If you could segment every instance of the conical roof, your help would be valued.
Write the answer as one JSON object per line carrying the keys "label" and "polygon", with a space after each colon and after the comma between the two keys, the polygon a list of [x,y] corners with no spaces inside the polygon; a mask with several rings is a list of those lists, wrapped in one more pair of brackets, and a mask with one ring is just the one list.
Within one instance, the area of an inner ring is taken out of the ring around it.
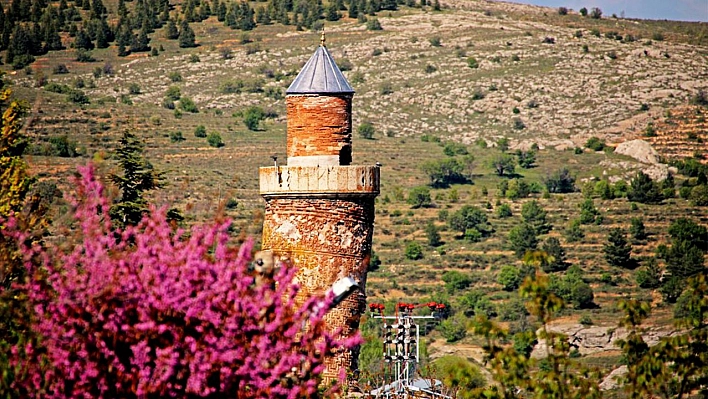
{"label": "conical roof", "polygon": [[330,53],[324,45],[320,45],[289,87],[285,94],[316,94],[339,93],[354,93],[354,90],[348,82],[336,64]]}

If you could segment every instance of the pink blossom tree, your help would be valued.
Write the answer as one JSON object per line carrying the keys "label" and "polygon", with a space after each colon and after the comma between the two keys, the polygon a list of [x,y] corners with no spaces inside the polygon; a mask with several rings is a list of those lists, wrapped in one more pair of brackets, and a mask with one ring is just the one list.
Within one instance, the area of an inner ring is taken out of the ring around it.
{"label": "pink blossom tree", "polygon": [[[62,244],[51,244],[23,249],[30,278],[22,288],[33,310],[32,333],[39,338],[13,348],[11,357],[15,375],[14,388],[21,397],[36,398],[302,398],[317,397],[325,357],[340,349],[350,348],[359,343],[359,337],[338,339],[324,328],[323,318],[332,297],[311,298],[300,306],[295,299],[299,287],[293,282],[294,268],[282,267],[275,278],[277,285],[256,285],[247,268],[252,247],[250,240],[237,249],[228,244],[228,220],[195,226],[188,231],[174,230],[166,220],[165,211],[153,209],[137,226],[122,229],[112,226],[108,212],[110,204],[91,166],[79,169],[80,175],[76,182],[77,192],[71,200],[75,210],[77,236]],[[22,242],[22,232],[16,232],[15,237]]]}

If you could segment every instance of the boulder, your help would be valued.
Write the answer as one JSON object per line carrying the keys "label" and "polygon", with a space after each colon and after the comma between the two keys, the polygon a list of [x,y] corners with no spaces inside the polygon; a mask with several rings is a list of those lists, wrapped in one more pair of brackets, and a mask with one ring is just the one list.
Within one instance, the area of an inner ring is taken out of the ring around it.
{"label": "boulder", "polygon": [[599,385],[600,390],[611,390],[616,389],[620,387],[620,385],[617,381],[618,378],[623,376],[627,374],[629,368],[625,365],[622,365],[611,372],[607,375]]}
{"label": "boulder", "polygon": [[658,158],[658,153],[647,141],[637,139],[635,140],[627,141],[620,144],[615,148],[615,153],[628,156],[642,163],[647,164],[654,165],[659,163]]}

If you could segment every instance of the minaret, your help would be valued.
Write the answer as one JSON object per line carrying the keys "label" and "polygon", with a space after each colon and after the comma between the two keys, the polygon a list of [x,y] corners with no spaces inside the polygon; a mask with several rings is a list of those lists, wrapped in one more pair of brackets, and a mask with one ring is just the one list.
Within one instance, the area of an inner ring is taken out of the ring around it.
{"label": "minaret", "polygon": [[[374,199],[379,193],[379,166],[352,166],[352,124],[351,107],[354,91],[337,66],[326,47],[323,31],[321,43],[286,92],[287,122],[287,166],[260,167],[260,193],[265,201],[265,209],[262,247],[290,260],[298,270],[297,276],[303,297],[326,292],[336,280],[349,276],[354,277],[363,290],[352,295],[327,314],[326,323],[330,330],[340,329],[345,336],[351,335],[358,329],[360,316],[365,308],[365,296],[363,292],[371,250],[374,221]],[[326,381],[337,377],[343,368],[348,372],[356,370],[358,351],[338,353],[328,361],[324,376]]]}

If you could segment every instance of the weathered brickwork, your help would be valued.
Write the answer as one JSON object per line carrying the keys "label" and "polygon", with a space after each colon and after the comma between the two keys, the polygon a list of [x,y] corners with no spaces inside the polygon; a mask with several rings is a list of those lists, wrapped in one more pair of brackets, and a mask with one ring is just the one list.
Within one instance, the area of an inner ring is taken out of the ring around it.
{"label": "weathered brickwork", "polygon": [[287,157],[292,157],[329,155],[339,157],[339,165],[348,165],[352,162],[351,147],[351,94],[341,94],[339,95],[290,95],[286,96],[287,120]]}
{"label": "weathered brickwork", "polygon": [[[380,190],[380,168],[376,166],[352,166],[352,102],[353,90],[325,47],[324,35],[320,46],[288,89],[286,98],[287,120],[287,164],[261,168],[259,172],[260,180],[260,192],[266,202],[263,229],[263,247],[290,261],[298,270],[296,277],[302,288],[299,297],[300,302],[315,294],[324,294],[337,281],[345,277],[353,277],[363,290],[352,294],[324,317],[328,328],[348,337],[358,330],[360,316],[365,310],[365,292],[367,268],[369,264],[374,223],[374,200]],[[341,371],[351,372],[357,369],[358,350],[338,352],[327,361],[324,373],[325,383],[338,377]]]}
{"label": "weathered brickwork", "polygon": [[[303,298],[326,292],[335,281],[347,276],[353,277],[364,289],[366,282],[366,273],[371,250],[374,216],[374,196],[335,199],[306,197],[294,198],[271,197],[265,196],[266,204],[263,231],[263,247],[272,250],[278,255],[289,259],[298,270],[297,278],[302,287],[301,294]],[[353,295],[327,314],[326,321],[331,330],[341,329],[341,333],[347,337],[358,330],[360,316],[365,306],[365,296],[361,291]],[[342,368],[349,370],[356,369],[357,352],[342,352],[328,362],[324,378],[336,378]]]}

